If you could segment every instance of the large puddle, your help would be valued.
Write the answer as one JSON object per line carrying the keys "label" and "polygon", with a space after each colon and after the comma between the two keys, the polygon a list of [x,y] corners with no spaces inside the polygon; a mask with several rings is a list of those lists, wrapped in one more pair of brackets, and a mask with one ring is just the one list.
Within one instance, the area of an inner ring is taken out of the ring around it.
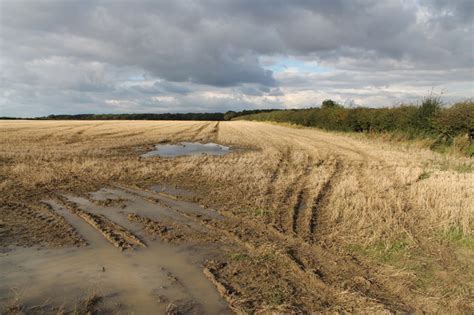
{"label": "large puddle", "polygon": [[[199,231],[205,228],[181,214],[196,215],[205,218],[219,220],[219,214],[209,209],[205,209],[195,204],[170,198],[162,195],[170,191],[165,187],[156,186],[148,192],[139,190],[109,188],[90,194],[91,199],[69,196],[68,200],[91,213],[104,216],[130,231],[146,242],[148,247],[122,251],[112,246],[97,230],[57,202],[50,200],[48,202],[56,212],[65,218],[88,242],[90,246],[79,248],[66,248],[39,250],[32,248],[18,248],[6,253],[0,253],[0,310],[17,297],[28,311],[43,311],[46,306],[64,306],[65,310],[73,310],[77,302],[94,293],[101,297],[99,308],[101,312],[133,314],[163,314],[169,311],[170,306],[177,306],[181,312],[197,314],[227,314],[231,312],[214,287],[203,274],[203,261],[214,256],[214,248],[187,244],[171,244],[152,238],[145,233],[142,226],[127,219],[127,214],[132,212],[162,222],[173,222],[188,227],[190,231]],[[101,206],[95,203],[114,200],[117,205]]]}
{"label": "large puddle", "polygon": [[229,147],[221,145],[214,143],[205,143],[207,144],[192,142],[181,142],[177,144],[160,144],[155,146],[155,150],[146,153],[141,156],[144,157],[151,157],[155,156],[166,157],[171,157],[186,156],[203,154],[214,155],[223,155],[231,152],[232,151]]}

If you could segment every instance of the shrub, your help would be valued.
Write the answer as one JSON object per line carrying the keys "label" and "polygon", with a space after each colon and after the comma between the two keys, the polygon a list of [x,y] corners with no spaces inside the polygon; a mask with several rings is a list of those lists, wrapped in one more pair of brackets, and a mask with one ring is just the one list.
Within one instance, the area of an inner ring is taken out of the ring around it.
{"label": "shrub", "polygon": [[437,113],[437,115],[433,117],[433,125],[437,132],[449,139],[453,139],[459,135],[467,134],[472,142],[474,134],[474,102],[462,102],[448,108],[445,108]]}
{"label": "shrub", "polygon": [[419,131],[423,133],[429,134],[434,132],[433,122],[433,118],[441,109],[442,104],[441,99],[437,97],[429,96],[424,99],[421,106],[417,110],[413,118],[412,123],[414,128]]}

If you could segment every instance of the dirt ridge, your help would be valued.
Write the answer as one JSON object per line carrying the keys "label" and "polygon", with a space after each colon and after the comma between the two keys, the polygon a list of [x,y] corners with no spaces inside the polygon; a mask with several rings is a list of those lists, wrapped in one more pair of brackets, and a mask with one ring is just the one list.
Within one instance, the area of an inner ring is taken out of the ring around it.
{"label": "dirt ridge", "polygon": [[130,231],[118,224],[100,214],[94,214],[80,209],[75,203],[68,201],[63,198],[58,199],[65,207],[78,216],[98,231],[113,245],[121,250],[132,249],[139,247],[147,247],[147,245]]}

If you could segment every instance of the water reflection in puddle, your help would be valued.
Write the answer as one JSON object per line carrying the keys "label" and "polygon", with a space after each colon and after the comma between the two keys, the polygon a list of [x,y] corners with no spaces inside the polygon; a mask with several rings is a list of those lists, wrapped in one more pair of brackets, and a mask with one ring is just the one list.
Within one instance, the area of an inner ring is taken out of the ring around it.
{"label": "water reflection in puddle", "polygon": [[223,155],[231,152],[232,151],[229,147],[221,145],[214,143],[206,143],[206,144],[191,142],[182,142],[177,144],[164,144],[156,145],[154,150],[146,153],[141,156],[144,157],[151,157],[155,156],[166,157],[171,157],[184,156],[204,154],[215,155]]}

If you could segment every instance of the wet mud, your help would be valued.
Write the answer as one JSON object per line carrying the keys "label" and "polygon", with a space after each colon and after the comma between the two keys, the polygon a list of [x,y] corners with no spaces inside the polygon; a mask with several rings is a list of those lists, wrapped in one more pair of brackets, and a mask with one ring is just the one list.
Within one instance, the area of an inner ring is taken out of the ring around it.
{"label": "wet mud", "polygon": [[[92,193],[88,197],[64,196],[57,199],[44,201],[56,214],[65,219],[84,240],[83,246],[54,249],[14,248],[0,255],[0,304],[5,311],[16,301],[26,313],[35,312],[69,311],[80,310],[92,303],[94,311],[133,313],[137,314],[162,313],[226,314],[231,312],[226,302],[203,272],[203,264],[208,259],[216,257],[216,248],[196,241],[182,242],[195,230],[201,229],[197,223],[189,224],[190,219],[172,209],[177,206],[185,213],[216,218],[215,213],[193,204],[164,197],[155,192],[109,188]],[[161,223],[161,228],[152,233],[146,226]],[[121,200],[120,206],[110,203],[97,203],[98,201]],[[171,205],[165,207],[165,198]],[[155,198],[147,201],[144,197]]]}

